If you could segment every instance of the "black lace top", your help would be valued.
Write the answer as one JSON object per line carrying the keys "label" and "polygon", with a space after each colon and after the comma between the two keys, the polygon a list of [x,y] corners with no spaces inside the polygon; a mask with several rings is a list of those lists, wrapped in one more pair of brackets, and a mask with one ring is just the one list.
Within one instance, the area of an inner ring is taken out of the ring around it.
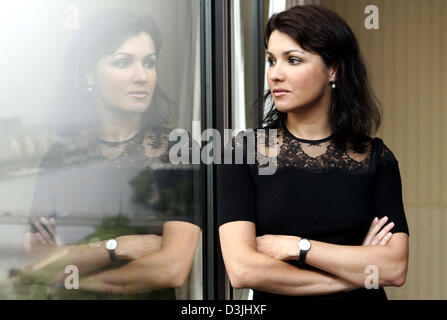
{"label": "black lace top", "polygon": [[[221,213],[218,219],[219,225],[233,221],[251,221],[255,223],[257,236],[269,234],[294,235],[328,243],[344,245],[361,245],[364,238],[374,217],[386,216],[396,224],[391,231],[409,233],[402,201],[401,180],[397,161],[392,153],[379,138],[370,139],[363,154],[356,153],[347,146],[344,150],[337,149],[331,137],[315,141],[299,139],[286,130],[278,130],[276,135],[270,131],[257,130],[254,135],[256,155],[254,161],[250,154],[250,136],[242,141],[242,136],[247,136],[247,132],[240,134],[233,143],[233,163],[237,160],[237,153],[243,151],[243,163],[237,164],[223,164],[223,198],[221,204]],[[293,297],[307,299],[323,298],[327,299],[360,298],[387,298],[383,289],[375,290],[358,289],[354,291],[323,296]],[[272,299],[283,296],[255,291],[254,299]]]}

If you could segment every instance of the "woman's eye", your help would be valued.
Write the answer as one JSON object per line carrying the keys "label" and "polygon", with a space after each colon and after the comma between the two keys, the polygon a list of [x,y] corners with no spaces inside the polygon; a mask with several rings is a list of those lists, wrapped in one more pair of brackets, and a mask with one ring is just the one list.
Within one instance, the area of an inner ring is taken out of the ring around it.
{"label": "woman's eye", "polygon": [[127,59],[120,59],[114,62],[115,65],[121,68],[124,68],[128,66],[129,64],[129,60]]}
{"label": "woman's eye", "polygon": [[154,67],[156,63],[155,59],[148,59],[144,61],[144,66],[147,68],[154,68]]}
{"label": "woman's eye", "polygon": [[273,58],[267,58],[267,62],[269,66],[273,66],[275,62]]}
{"label": "woman's eye", "polygon": [[294,65],[298,64],[302,62],[301,60],[297,58],[292,57],[290,58],[289,59],[289,63],[293,65]]}

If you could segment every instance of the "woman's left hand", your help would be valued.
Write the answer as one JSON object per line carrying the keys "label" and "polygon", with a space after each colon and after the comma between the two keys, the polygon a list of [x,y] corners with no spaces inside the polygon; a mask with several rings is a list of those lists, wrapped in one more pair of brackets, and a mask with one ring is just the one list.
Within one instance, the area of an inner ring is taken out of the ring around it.
{"label": "woman's left hand", "polygon": [[280,260],[290,260],[296,258],[298,249],[297,244],[298,238],[293,236],[275,235],[268,234],[266,235],[256,237],[256,244],[258,252]]}

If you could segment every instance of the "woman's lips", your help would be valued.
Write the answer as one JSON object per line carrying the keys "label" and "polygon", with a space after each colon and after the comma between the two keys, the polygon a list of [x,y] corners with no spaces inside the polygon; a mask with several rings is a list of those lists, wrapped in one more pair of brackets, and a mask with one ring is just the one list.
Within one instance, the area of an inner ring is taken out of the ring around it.
{"label": "woman's lips", "polygon": [[289,92],[290,94],[290,92],[286,90],[278,89],[279,90],[274,90],[273,93],[274,97],[278,97],[276,98],[282,97],[288,94]]}
{"label": "woman's lips", "polygon": [[147,97],[148,96],[148,92],[144,91],[132,91],[134,92],[129,92],[128,95],[135,98],[139,99],[143,99]]}

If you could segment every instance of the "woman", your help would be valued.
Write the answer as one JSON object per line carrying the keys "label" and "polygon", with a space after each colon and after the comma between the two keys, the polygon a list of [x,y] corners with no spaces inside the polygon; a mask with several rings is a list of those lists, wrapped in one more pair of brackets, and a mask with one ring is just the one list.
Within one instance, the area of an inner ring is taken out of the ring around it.
{"label": "woman", "polygon": [[[85,244],[58,245],[53,219],[43,218],[34,221],[30,249],[37,257],[21,274],[23,281],[51,284],[50,295],[55,298],[112,299],[120,298],[175,299],[174,288],[181,287],[189,273],[200,234],[200,217],[195,216],[191,191],[195,172],[192,167],[181,168],[169,166],[168,157],[169,149],[168,132],[173,114],[172,105],[158,86],[157,60],[161,46],[161,35],[152,19],[146,16],[138,16],[119,11],[108,11],[95,17],[81,29],[69,51],[62,84],[50,125],[57,126],[62,141],[52,148],[42,162],[42,171],[37,178],[32,214],[37,217],[42,213],[56,210],[75,220],[91,219],[103,221],[94,233],[84,238]],[[79,270],[79,291],[67,287],[66,266],[74,266]],[[145,228],[148,219],[162,222],[159,226],[152,224]],[[132,221],[143,223],[142,227],[132,227]]]}
{"label": "woman", "polygon": [[[287,296],[304,299],[387,299],[383,286],[402,286],[405,282],[408,260],[408,229],[403,208],[400,176],[397,161],[381,139],[370,137],[380,125],[381,114],[370,88],[364,64],[354,35],[344,20],[333,12],[321,6],[310,5],[294,7],[271,17],[266,28],[264,39],[269,67],[267,75],[269,89],[265,98],[273,103],[264,120],[265,127],[271,131],[276,130],[277,135],[268,140],[258,131],[257,156],[275,157],[276,171],[273,175],[257,175],[260,164],[224,165],[224,196],[219,231],[223,257],[231,283],[236,288],[254,288],[254,299],[283,299]],[[235,149],[248,146],[236,144]]]}

